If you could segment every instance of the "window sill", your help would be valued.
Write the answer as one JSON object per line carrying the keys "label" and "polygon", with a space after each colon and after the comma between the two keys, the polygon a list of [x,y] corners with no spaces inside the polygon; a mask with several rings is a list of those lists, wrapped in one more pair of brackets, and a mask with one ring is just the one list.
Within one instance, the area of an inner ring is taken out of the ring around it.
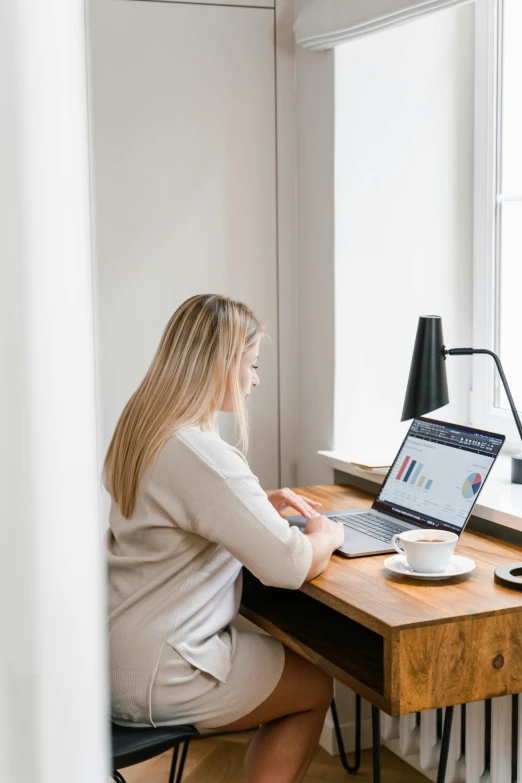
{"label": "window sill", "polygon": [[[473,516],[480,519],[507,527],[522,532],[522,485],[512,484],[510,480],[511,456],[500,455],[487,480],[473,511]],[[346,450],[318,451],[318,453],[331,468],[374,484],[376,492],[383,483],[385,476],[368,470],[361,469],[353,465]]]}

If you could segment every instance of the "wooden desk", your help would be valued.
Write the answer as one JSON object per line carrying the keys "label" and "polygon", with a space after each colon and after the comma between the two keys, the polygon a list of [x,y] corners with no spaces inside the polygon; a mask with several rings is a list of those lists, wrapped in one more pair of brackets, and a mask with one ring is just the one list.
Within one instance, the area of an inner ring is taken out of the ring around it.
{"label": "wooden desk", "polygon": [[[477,534],[463,533],[457,546],[457,553],[473,558],[477,567],[471,574],[439,582],[425,582],[395,576],[383,568],[383,555],[350,559],[335,556],[323,574],[297,591],[267,588],[246,572],[242,608],[243,615],[390,715],[396,715],[522,692],[522,594],[497,586],[492,577],[498,564],[522,561],[522,549]],[[371,506],[372,496],[359,490],[332,485],[295,489],[300,493],[323,503],[324,510]]]}

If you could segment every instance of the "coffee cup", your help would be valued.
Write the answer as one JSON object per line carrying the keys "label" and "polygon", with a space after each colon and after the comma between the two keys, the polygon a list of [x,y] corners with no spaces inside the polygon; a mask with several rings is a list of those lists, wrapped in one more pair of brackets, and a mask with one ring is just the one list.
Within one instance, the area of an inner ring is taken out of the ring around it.
{"label": "coffee cup", "polygon": [[450,562],[458,539],[456,534],[448,531],[436,530],[410,530],[394,535],[392,539],[393,546],[399,554],[405,555],[408,565],[415,571],[426,573],[436,573],[444,571]]}

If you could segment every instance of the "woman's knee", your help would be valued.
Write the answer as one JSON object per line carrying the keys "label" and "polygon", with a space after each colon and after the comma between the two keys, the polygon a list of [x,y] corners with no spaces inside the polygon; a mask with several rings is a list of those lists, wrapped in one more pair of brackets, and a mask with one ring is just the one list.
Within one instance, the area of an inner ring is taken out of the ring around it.
{"label": "woman's knee", "polygon": [[285,648],[286,659],[284,676],[287,680],[287,687],[292,690],[295,701],[302,702],[302,709],[317,709],[327,711],[333,697],[333,677],[291,651]]}
{"label": "woman's knee", "polygon": [[318,708],[328,709],[333,699],[333,694],[334,682],[332,676],[320,670],[315,669],[319,675],[315,690],[316,696],[318,700]]}

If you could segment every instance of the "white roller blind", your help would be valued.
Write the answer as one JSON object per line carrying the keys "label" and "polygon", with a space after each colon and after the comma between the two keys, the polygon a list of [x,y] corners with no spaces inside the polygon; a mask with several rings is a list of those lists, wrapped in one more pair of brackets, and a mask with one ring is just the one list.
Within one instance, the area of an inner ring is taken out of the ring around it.
{"label": "white roller blind", "polygon": [[419,17],[438,10],[464,4],[473,0],[304,0],[298,15],[294,28],[297,43],[305,48],[316,50],[328,49],[352,39],[411,21]]}

